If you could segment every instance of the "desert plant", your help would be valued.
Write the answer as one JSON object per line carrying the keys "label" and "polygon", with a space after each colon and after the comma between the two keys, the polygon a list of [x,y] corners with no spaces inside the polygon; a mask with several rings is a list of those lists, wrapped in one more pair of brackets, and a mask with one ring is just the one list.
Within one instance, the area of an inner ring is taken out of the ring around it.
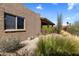
{"label": "desert plant", "polygon": [[67,30],[68,32],[74,35],[78,35],[79,37],[79,21],[76,21],[70,26],[69,27]]}
{"label": "desert plant", "polygon": [[60,33],[62,29],[62,14],[58,15],[57,16],[57,29],[56,29],[58,34],[60,34]]}
{"label": "desert plant", "polygon": [[20,41],[18,39],[14,38],[1,38],[0,41],[0,51],[8,52],[12,51],[11,52],[19,48],[20,46]]}
{"label": "desert plant", "polygon": [[[54,36],[51,36],[47,38],[45,37],[41,38],[37,46],[39,47],[35,50],[35,55],[39,55],[48,56],[55,56],[53,55],[58,56],[60,55],[61,57],[62,55],[66,56],[71,55],[69,56],[74,55],[79,55],[79,42],[78,41],[74,41],[74,39],[70,38],[66,36],[67,37],[64,37],[60,35],[55,35],[57,36],[53,35]],[[71,41],[71,39],[72,39],[72,40]]]}

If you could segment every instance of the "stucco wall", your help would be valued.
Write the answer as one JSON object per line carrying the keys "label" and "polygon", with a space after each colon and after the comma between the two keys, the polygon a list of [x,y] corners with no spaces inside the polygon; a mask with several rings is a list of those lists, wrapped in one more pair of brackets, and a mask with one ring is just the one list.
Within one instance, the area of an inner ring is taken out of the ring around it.
{"label": "stucco wall", "polygon": [[[0,4],[0,37],[5,37],[10,38],[8,37],[13,37],[17,38],[21,40],[25,40],[29,37],[31,36],[35,36],[41,33],[41,25],[40,16],[30,10],[29,11],[26,7],[25,9],[21,4],[13,4],[9,3],[11,4]],[[21,16],[25,18],[24,21],[25,19],[25,31],[23,32],[18,31],[14,32],[8,32],[6,33],[4,29],[4,12],[6,12],[14,15]]]}

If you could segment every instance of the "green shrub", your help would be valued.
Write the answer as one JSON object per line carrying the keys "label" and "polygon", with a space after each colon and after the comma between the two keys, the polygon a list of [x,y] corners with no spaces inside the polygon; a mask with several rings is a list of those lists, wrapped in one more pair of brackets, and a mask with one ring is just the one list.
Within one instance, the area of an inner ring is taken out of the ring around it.
{"label": "green shrub", "polygon": [[51,33],[55,30],[54,29],[51,25],[43,25],[42,28],[42,33],[45,34]]}
{"label": "green shrub", "polygon": [[67,30],[68,32],[74,35],[78,35],[79,37],[79,21],[74,22],[70,27],[69,25],[69,28]]}
{"label": "green shrub", "polygon": [[79,55],[79,42],[78,41],[74,41],[74,40],[68,37],[58,36],[60,35],[56,36],[51,36],[47,38],[45,37],[40,38],[40,40],[37,46],[39,47],[35,50],[35,55],[48,56],[68,56],[75,55]]}
{"label": "green shrub", "polygon": [[20,46],[20,41],[18,39],[14,38],[4,38],[6,39],[3,38],[1,39],[0,40],[0,51],[8,52],[12,51],[11,52],[19,48]]}

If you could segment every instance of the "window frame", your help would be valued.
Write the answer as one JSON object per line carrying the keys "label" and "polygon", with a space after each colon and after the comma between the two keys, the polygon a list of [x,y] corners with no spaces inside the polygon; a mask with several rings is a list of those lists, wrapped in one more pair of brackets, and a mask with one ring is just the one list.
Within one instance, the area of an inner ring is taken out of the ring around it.
{"label": "window frame", "polygon": [[[8,13],[5,12],[4,15],[4,28],[5,32],[17,31],[25,31],[25,22],[25,18],[24,17],[20,16],[18,16]],[[15,29],[5,29],[5,17],[6,13],[8,15],[15,16],[16,17],[15,22]],[[20,17],[24,18],[23,20],[24,22],[23,26],[24,24],[23,28],[24,27],[23,29],[18,29],[17,26],[17,21],[18,19],[16,18]]]}

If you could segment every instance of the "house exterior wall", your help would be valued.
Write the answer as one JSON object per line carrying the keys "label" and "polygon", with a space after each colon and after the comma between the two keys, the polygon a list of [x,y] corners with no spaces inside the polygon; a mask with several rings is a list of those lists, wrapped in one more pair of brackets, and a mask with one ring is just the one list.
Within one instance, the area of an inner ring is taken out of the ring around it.
{"label": "house exterior wall", "polygon": [[[40,16],[35,13],[31,11],[26,8],[25,8],[20,4],[16,4],[12,3],[14,4],[11,3],[7,4],[9,3],[6,4],[5,2],[4,4],[0,4],[0,37],[4,37],[4,38],[8,37],[6,38],[12,37],[22,40],[26,40],[28,37],[33,36],[35,37],[36,36],[41,33],[41,23]],[[25,23],[25,31],[20,32],[20,31],[9,32],[5,32],[4,27],[4,12],[9,13],[15,15],[24,17]]]}

